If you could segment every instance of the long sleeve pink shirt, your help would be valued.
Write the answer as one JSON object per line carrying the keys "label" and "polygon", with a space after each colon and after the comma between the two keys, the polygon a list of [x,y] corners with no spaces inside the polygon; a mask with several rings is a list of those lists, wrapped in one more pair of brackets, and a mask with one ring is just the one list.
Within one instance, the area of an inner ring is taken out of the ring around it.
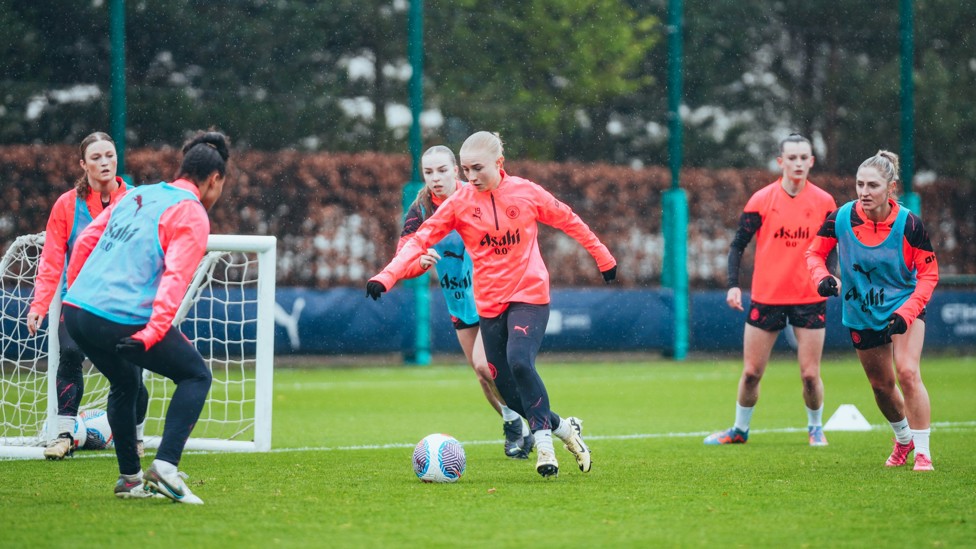
{"label": "long sleeve pink shirt", "polygon": [[409,275],[415,263],[425,250],[438,242],[453,229],[458,231],[474,264],[474,292],[479,314],[487,318],[497,317],[505,311],[510,303],[548,304],[550,300],[549,275],[538,246],[538,222],[561,230],[579,242],[595,260],[600,272],[615,267],[616,261],[606,247],[572,209],[534,182],[506,174],[503,170],[501,183],[494,190],[481,192],[471,185],[464,185],[438,207],[436,211],[400,249],[395,258],[373,279],[389,289],[399,280]]}

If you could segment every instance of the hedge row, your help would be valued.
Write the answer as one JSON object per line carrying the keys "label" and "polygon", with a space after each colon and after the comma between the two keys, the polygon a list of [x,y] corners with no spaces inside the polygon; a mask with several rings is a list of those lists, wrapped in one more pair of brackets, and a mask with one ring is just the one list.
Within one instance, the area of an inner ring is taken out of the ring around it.
{"label": "hedge row", "polygon": [[[214,233],[267,234],[279,237],[278,284],[288,286],[323,287],[359,285],[384,266],[394,252],[400,229],[402,184],[410,177],[410,160],[405,156],[368,153],[350,154],[245,151],[235,155],[223,198],[211,212]],[[670,172],[661,166],[638,169],[613,165],[516,162],[507,163],[508,172],[536,181],[572,207],[606,243],[619,261],[619,279],[624,286],[659,285],[663,248],[661,229],[662,193],[670,187]],[[717,170],[689,169],[682,172],[682,186],[687,192],[690,212],[688,269],[694,288],[724,287],[728,246],[734,233],[739,214],[750,194],[778,176],[762,170]],[[76,148],[65,146],[0,146],[0,243],[5,248],[17,235],[43,231],[50,207],[80,173]],[[976,273],[976,187],[938,180],[919,188],[924,217],[944,273]],[[559,231],[543,228],[541,244],[555,286],[584,286],[602,283],[595,265],[582,248]],[[127,171],[138,184],[170,179],[179,165],[179,151],[136,149],[126,155]],[[814,173],[811,180],[834,195],[839,204],[853,198],[853,177]],[[743,286],[750,282],[752,249],[750,245],[743,267]]]}

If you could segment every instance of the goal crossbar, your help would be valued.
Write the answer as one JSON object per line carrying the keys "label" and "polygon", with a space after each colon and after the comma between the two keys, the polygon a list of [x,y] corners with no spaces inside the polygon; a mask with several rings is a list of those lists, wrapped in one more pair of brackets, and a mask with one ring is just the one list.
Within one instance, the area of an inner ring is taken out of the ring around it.
{"label": "goal crossbar", "polygon": [[[206,255],[198,267],[173,322],[202,353],[215,377],[205,408],[185,448],[195,450],[247,452],[268,451],[271,447],[272,391],[273,380],[276,241],[274,236],[210,235]],[[19,237],[4,255],[0,267],[3,322],[0,379],[0,458],[43,458],[43,444],[57,434],[55,382],[59,351],[56,326],[60,317],[60,300],[56,297],[49,312],[47,325],[34,337],[26,333],[26,314],[33,295],[33,282],[44,234]],[[146,372],[143,377],[151,396],[144,443],[149,448],[157,448],[173,384],[168,379]],[[109,383],[86,361],[84,398],[80,409],[105,408]]]}

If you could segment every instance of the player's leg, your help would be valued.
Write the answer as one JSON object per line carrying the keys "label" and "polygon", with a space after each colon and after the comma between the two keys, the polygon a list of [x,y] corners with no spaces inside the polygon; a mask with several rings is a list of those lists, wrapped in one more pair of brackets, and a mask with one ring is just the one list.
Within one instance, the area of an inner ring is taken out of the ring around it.
{"label": "player's leg", "polygon": [[162,439],[153,463],[146,472],[146,484],[152,490],[180,503],[203,504],[202,500],[190,491],[183,479],[187,475],[177,470],[186,443],[198,419],[206,400],[212,381],[212,375],[201,355],[176,328],[171,327],[162,340],[147,351],[130,355],[130,360],[142,367],[171,379],[176,386],[167,410]]}
{"label": "player's leg", "polygon": [[136,405],[137,439],[137,452],[140,458],[144,456],[144,431],[148,409],[149,396],[147,388],[144,381],[143,369],[136,367],[139,371],[139,378],[140,380]]}
{"label": "player's leg", "polygon": [[122,498],[136,498],[151,497],[150,493],[142,489],[143,474],[136,450],[135,427],[135,411],[138,387],[141,382],[138,369],[115,353],[114,346],[120,339],[134,332],[135,327],[116,324],[74,307],[66,307],[63,316],[68,332],[96,367],[108,380],[110,384],[107,406],[107,416],[111,428],[120,475],[114,491],[115,495]]}
{"label": "player's leg", "polygon": [[[582,471],[587,472],[591,469],[590,451],[583,442],[580,428],[574,429],[571,421],[562,421],[550,408],[548,392],[535,366],[535,360],[543,339],[549,316],[549,306],[514,303],[509,306],[507,323],[508,331],[508,362],[518,385],[523,407],[535,440],[538,455],[536,471],[546,478],[558,474],[558,465],[552,443],[552,434],[562,439],[568,451],[572,453]],[[577,427],[582,423],[577,419]]]}
{"label": "player's leg", "polygon": [[470,365],[477,375],[479,382],[486,399],[503,418],[503,433],[505,438],[504,449],[506,456],[518,459],[526,459],[531,451],[534,442],[526,424],[516,412],[507,406],[495,385],[491,369],[485,354],[484,345],[478,325],[459,325],[459,321],[455,321],[455,328],[459,342]]}
{"label": "player's leg", "polygon": [[500,399],[496,389],[484,350],[483,343],[480,339],[480,328],[476,325],[456,329],[457,337],[468,363],[474,371],[478,379],[481,388],[487,401],[497,413],[502,414]]}
{"label": "player's leg", "polygon": [[915,449],[915,470],[922,471],[933,470],[929,445],[931,414],[931,409],[929,395],[920,375],[920,359],[924,342],[925,328],[925,321],[920,318],[915,320],[905,334],[892,336],[892,339],[896,376],[903,395],[908,422],[911,426],[912,438]]}
{"label": "player's leg", "polygon": [[802,392],[808,419],[808,438],[811,446],[824,446],[828,445],[822,426],[824,389],[821,374],[822,351],[825,338],[825,326],[826,302],[793,307],[789,317],[797,343],[797,353],[802,385]]}
{"label": "player's leg", "polygon": [[80,447],[85,441],[74,441],[71,433],[78,414],[80,404],[84,394],[84,377],[82,368],[85,355],[68,332],[63,321],[58,326],[59,347],[60,351],[56,379],[57,410],[58,436],[48,443],[43,453],[47,459],[56,460],[62,459],[72,453],[76,443]]}
{"label": "player's leg", "polygon": [[851,335],[859,359],[871,386],[878,407],[893,429],[895,440],[892,452],[886,462],[886,466],[899,466],[904,464],[914,447],[912,436],[905,410],[905,404],[903,396],[896,384],[896,377],[892,366],[893,358],[892,344],[884,337],[883,333],[872,330],[852,330]]}
{"label": "player's leg", "polygon": [[743,332],[743,370],[738,385],[735,412],[735,422],[731,428],[711,434],[703,440],[708,445],[747,443],[752,414],[759,397],[760,382],[767,366],[771,351],[780,332],[786,325],[785,309],[781,307],[764,305],[752,302]]}
{"label": "player's leg", "polygon": [[810,446],[826,446],[827,442],[822,426],[824,390],[820,371],[823,345],[825,338],[825,329],[815,329],[793,328],[797,339],[797,349],[802,385],[802,393],[808,419],[808,434]]}

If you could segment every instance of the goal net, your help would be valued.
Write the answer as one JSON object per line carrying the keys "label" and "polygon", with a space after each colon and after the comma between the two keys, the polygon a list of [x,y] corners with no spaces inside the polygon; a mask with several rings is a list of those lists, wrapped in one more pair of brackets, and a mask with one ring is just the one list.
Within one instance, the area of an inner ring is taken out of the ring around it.
{"label": "goal net", "polygon": [[[177,326],[203,355],[213,374],[213,384],[200,417],[186,446],[187,450],[262,451],[270,450],[273,369],[276,239],[271,236],[210,235],[207,253],[198,267],[172,325]],[[26,318],[33,295],[33,283],[45,233],[18,237],[0,259],[0,419],[0,457],[43,458],[43,445],[57,434],[55,381],[59,352],[57,333],[61,302],[56,296],[45,323],[34,337],[28,333]],[[158,447],[174,384],[168,379],[145,370],[143,379],[150,395],[144,441],[148,448]],[[84,395],[79,410],[106,409],[109,383],[86,359],[84,366]]]}

